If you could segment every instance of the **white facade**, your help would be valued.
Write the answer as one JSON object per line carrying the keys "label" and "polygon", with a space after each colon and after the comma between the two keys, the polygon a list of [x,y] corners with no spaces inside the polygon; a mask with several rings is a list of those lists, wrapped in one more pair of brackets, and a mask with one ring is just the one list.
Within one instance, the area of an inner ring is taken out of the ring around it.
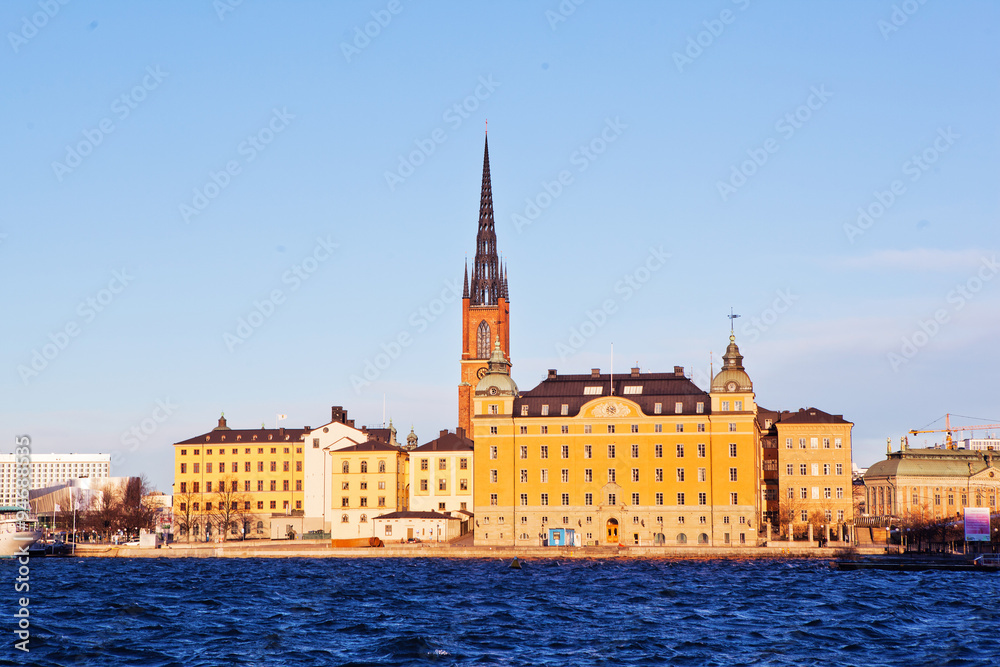
{"label": "white facade", "polygon": [[422,542],[447,542],[461,535],[461,519],[434,512],[410,512],[396,512],[376,517],[372,520],[375,536],[387,544],[407,542],[411,540],[418,540]]}
{"label": "white facade", "polygon": [[[111,454],[41,454],[31,453],[30,458],[30,490],[60,485],[72,479],[87,478],[109,478]],[[2,454],[0,458],[0,504],[8,506],[15,502],[18,469],[15,454]]]}
{"label": "white facade", "polygon": [[[367,437],[362,431],[339,421],[334,421],[305,433],[303,448],[304,457],[303,504],[304,516],[308,519],[322,519],[323,532],[330,532],[334,511],[333,504],[335,497],[339,503],[340,494],[334,494],[331,477],[332,473],[331,451],[366,442]],[[337,512],[337,522],[341,514]]]}
{"label": "white facade", "polygon": [[987,450],[1000,451],[1000,439],[990,437],[988,438],[968,438],[961,441],[961,447],[970,450]]}

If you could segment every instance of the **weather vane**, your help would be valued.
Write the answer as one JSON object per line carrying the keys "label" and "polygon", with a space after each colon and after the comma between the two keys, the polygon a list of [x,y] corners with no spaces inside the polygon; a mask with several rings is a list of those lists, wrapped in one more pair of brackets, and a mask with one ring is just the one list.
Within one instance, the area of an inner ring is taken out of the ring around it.
{"label": "weather vane", "polygon": [[733,313],[733,308],[731,308],[731,310],[730,315],[726,316],[731,320],[731,334],[734,334],[734,323],[735,319],[741,317],[741,315]]}

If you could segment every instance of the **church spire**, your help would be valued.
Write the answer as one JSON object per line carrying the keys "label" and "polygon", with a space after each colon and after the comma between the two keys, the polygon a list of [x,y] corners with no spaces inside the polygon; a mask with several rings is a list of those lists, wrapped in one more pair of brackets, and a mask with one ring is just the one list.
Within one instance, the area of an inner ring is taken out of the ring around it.
{"label": "church spire", "polygon": [[496,236],[494,228],[494,217],[487,138],[485,142],[479,221],[477,239],[477,246],[470,292],[471,305],[496,305],[501,295],[502,279],[500,272],[496,244]]}

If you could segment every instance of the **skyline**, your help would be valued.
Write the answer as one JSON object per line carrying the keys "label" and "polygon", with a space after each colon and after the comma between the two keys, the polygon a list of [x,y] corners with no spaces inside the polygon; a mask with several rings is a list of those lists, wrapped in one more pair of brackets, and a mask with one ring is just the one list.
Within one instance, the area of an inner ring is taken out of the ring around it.
{"label": "skyline", "polygon": [[0,66],[8,86],[3,175],[10,191],[0,212],[6,320],[0,422],[5,437],[30,434],[35,452],[119,452],[115,475],[143,473],[169,493],[173,444],[212,429],[222,411],[235,429],[265,426],[320,426],[336,404],[362,425],[381,424],[383,402],[402,436],[414,425],[422,444],[457,423],[462,270],[474,255],[484,128],[488,117],[497,244],[510,280],[512,375],[523,391],[536,385],[550,367],[570,375],[595,368],[625,370],[635,362],[653,373],[683,365],[702,389],[727,344],[733,307],[737,340],[761,407],[774,410],[816,407],[854,422],[854,459],[862,468],[884,458],[884,444],[951,412],[1000,423],[1000,412],[985,387],[1000,361],[988,353],[1000,322],[996,255],[998,150],[996,5],[877,3],[765,5],[743,0],[691,6],[552,2],[536,7],[372,2],[351,6],[206,3],[181,7],[93,7],[61,3],[33,33],[23,26],[52,4],[41,1],[0,6],[6,44]]}

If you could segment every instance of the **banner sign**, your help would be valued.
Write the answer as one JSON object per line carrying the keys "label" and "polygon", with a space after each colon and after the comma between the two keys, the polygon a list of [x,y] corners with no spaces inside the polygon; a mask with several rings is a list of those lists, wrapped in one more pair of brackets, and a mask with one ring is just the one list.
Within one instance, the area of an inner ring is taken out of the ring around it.
{"label": "banner sign", "polygon": [[990,541],[990,509],[978,507],[964,507],[965,517],[965,541]]}

